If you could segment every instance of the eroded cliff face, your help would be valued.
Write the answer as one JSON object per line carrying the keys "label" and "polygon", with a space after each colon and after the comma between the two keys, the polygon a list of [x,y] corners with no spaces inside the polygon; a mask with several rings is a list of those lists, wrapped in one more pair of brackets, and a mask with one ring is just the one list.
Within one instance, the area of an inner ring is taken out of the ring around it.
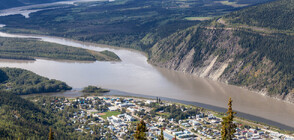
{"label": "eroded cliff face", "polygon": [[193,74],[201,77],[208,78],[215,80],[221,80],[225,82],[230,79],[231,75],[226,75],[226,78],[222,77],[226,69],[230,63],[234,62],[236,56],[244,51],[238,44],[239,37],[233,36],[233,32],[230,30],[207,29],[203,28],[194,27],[187,30],[177,34],[175,34],[156,44],[154,46],[151,50],[152,54],[149,61],[156,65],[167,68],[175,70]]}
{"label": "eroded cliff face", "polygon": [[272,96],[272,97],[294,103],[294,96],[293,91],[289,93],[283,93],[267,92],[275,86],[279,86],[283,87],[285,83],[274,63],[265,56],[258,53],[258,52],[250,50],[250,48],[245,48],[239,45],[240,36],[235,35],[235,30],[228,28],[221,29],[202,27],[193,27],[183,31],[172,35],[165,39],[160,41],[153,46],[150,52],[149,61],[155,65],[162,67],[195,75],[201,77],[219,81],[239,86],[248,88],[262,94]]}

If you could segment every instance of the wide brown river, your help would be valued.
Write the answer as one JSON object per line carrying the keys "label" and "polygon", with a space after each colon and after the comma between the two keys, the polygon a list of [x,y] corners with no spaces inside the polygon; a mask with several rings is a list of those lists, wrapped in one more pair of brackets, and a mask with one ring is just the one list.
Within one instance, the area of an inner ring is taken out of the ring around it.
{"label": "wide brown river", "polygon": [[122,60],[122,62],[84,62],[62,61],[39,59],[35,61],[0,60],[0,67],[13,67],[26,69],[46,77],[60,80],[65,82],[74,88],[81,88],[90,85],[95,85],[111,89],[144,95],[164,97],[180,100],[196,102],[210,105],[225,108],[229,97],[232,97],[234,110],[257,116],[283,124],[294,127],[294,105],[286,103],[248,91],[248,90],[214,81],[197,77],[187,74],[170,70],[158,68],[153,66],[147,62],[147,57],[142,53],[132,50],[81,42],[72,40],[54,37],[49,37],[26,35],[15,35],[3,33],[0,32],[0,37],[38,38],[44,41],[93,50],[98,51],[107,50],[115,52]]}
{"label": "wide brown river", "polygon": [[[107,88],[131,93],[135,93],[139,95],[144,95],[169,98],[189,102],[195,102],[222,108],[226,108],[228,99],[231,96],[233,100],[233,109],[240,112],[253,115],[282,124],[277,126],[288,128],[285,126],[291,126],[294,131],[294,105],[286,103],[248,91],[248,90],[214,81],[209,80],[170,70],[158,68],[153,66],[147,62],[147,57],[142,53],[137,51],[101,45],[82,42],[56,37],[48,37],[33,35],[15,35],[3,33],[0,32],[0,37],[38,38],[43,41],[98,51],[107,50],[115,52],[121,59],[121,62],[84,62],[62,61],[39,59],[33,61],[0,60],[0,67],[10,67],[21,68],[29,70],[46,77],[63,81],[74,88],[81,88],[90,85],[95,85]],[[244,117],[249,119],[258,120],[253,117],[247,116],[243,116]],[[263,122],[270,123],[268,121]]]}

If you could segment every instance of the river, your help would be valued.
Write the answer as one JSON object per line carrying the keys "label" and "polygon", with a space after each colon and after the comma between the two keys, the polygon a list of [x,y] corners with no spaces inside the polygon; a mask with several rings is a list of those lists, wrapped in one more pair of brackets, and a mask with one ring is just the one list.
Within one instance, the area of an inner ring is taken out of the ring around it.
{"label": "river", "polygon": [[[115,52],[121,58],[122,62],[99,62],[101,61],[92,62],[56,61],[57,60],[37,59],[34,61],[0,60],[0,67],[10,67],[21,68],[29,70],[46,77],[63,81],[75,89],[82,88],[89,85],[94,85],[99,86],[117,91],[122,91],[116,93],[135,93],[136,96],[159,97],[169,100],[188,103],[196,103],[196,105],[204,105],[216,108],[227,108],[228,97],[232,97],[234,111],[243,112],[241,116],[252,120],[261,121],[287,129],[294,129],[294,105],[286,103],[264,96],[252,92],[245,89],[210,80],[197,77],[179,72],[155,67],[148,63],[146,55],[140,52],[132,50],[96,44],[77,41],[57,37],[53,37],[33,35],[19,35],[0,32],[0,37],[38,38],[43,41],[49,42],[97,51],[107,50]],[[253,118],[251,115],[258,116]]]}

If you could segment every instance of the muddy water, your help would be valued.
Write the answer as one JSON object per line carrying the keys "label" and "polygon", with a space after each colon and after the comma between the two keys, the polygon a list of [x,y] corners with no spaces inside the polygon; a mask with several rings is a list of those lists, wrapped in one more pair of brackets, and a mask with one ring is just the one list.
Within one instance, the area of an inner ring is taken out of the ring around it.
{"label": "muddy water", "polygon": [[[213,106],[225,108],[229,97],[232,97],[234,101],[233,106],[235,110],[260,117],[283,124],[294,127],[294,105],[289,104],[267,97],[249,91],[238,87],[228,85],[214,81],[196,77],[186,74],[165,69],[158,68],[153,66],[147,62],[147,58],[144,54],[137,51],[117,48],[113,47],[82,42],[54,37],[15,35],[3,33],[0,33],[0,36],[5,37],[38,38],[44,41],[93,50],[98,51],[107,50],[115,52],[122,60],[122,62],[84,62],[62,61],[39,59],[35,61],[26,61],[4,60],[0,60],[0,67],[13,67],[26,69],[43,76],[63,81],[75,88],[81,88],[90,85],[102,86],[102,87],[131,93],[135,93],[139,95],[157,96],[184,101],[201,103]],[[76,94],[80,94],[78,91]]]}
{"label": "muddy water", "polygon": [[[31,61],[0,60],[0,67],[13,67],[26,69],[43,76],[64,81],[74,88],[77,89],[90,85],[94,85],[101,86],[105,88],[114,89],[112,94],[140,96],[143,97],[162,97],[167,100],[176,101],[200,106],[221,111],[224,110],[218,108],[226,108],[227,101],[229,97],[233,97],[233,106],[236,111],[247,113],[242,115],[243,117],[276,125],[278,123],[272,123],[271,121],[277,122],[285,125],[294,127],[294,105],[285,103],[271,98],[262,96],[244,89],[205,79],[191,76],[191,75],[155,67],[147,62],[147,58],[144,54],[137,51],[81,42],[55,37],[50,37],[26,35],[13,35],[0,32],[0,37],[37,38],[44,41],[93,50],[98,51],[107,50],[115,52],[122,60],[122,62],[84,62],[62,61],[39,59]],[[63,4],[74,4],[78,1],[81,2],[81,0],[73,0],[64,2],[27,6],[8,9],[0,11],[0,16],[20,14],[28,18],[30,13],[35,12]],[[78,91],[72,91],[61,94],[57,93],[52,95],[78,96],[82,93]],[[83,1],[101,1],[99,0],[82,0]],[[0,23],[0,28],[5,26]],[[253,118],[251,115],[259,116]],[[282,127],[284,125],[277,125]]]}

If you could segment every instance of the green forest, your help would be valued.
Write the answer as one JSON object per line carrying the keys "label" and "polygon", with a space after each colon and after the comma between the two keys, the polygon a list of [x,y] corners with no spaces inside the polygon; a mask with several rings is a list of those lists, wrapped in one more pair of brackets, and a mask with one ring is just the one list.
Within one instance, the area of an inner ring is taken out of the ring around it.
{"label": "green forest", "polygon": [[4,91],[6,93],[20,95],[32,94],[39,93],[58,92],[68,90],[72,89],[72,88],[65,83],[57,80],[51,79],[51,80],[47,78],[40,76],[32,72],[26,70],[14,68],[0,68],[0,91]]}
{"label": "green forest", "polygon": [[[54,133],[53,137],[60,139],[71,139],[75,140],[80,139],[97,139],[101,138],[100,132],[104,132],[108,131],[107,129],[98,125],[92,126],[96,134],[94,135],[83,133],[79,133],[74,129],[80,125],[79,123],[72,124],[72,121],[68,117],[73,115],[74,112],[78,112],[77,106],[67,106],[62,110],[57,109],[55,106],[50,104],[56,100],[65,100],[65,98],[49,97],[32,97],[32,99],[28,100],[12,94],[8,94],[4,92],[0,92],[0,131],[0,135],[1,139],[9,139],[7,140],[16,139],[25,140],[30,139],[43,140],[48,139],[50,127]],[[35,100],[33,102],[29,100]],[[60,106],[58,103],[56,106]]]}
{"label": "green forest", "polygon": [[263,27],[271,29],[280,30],[284,30],[293,32],[294,30],[294,21],[293,23],[294,15],[294,11],[293,9],[294,5],[294,1],[292,0],[277,0],[266,4],[250,7],[239,11],[233,12],[224,17],[229,23],[234,24],[248,25],[251,26]]}
{"label": "green forest", "polygon": [[118,56],[112,52],[108,51],[104,51],[100,52],[92,51],[80,48],[78,48],[51,43],[40,41],[36,39],[32,39],[10,38],[6,38],[0,37],[0,58],[5,59],[13,59],[30,60],[34,60],[36,56],[37,57],[55,59],[69,60],[82,61],[118,61],[120,60]]}
{"label": "green forest", "polygon": [[[219,16],[240,9],[224,4],[218,3],[218,0],[211,0],[207,1],[199,0],[168,0],[164,1],[150,0],[118,0],[113,2],[104,2],[82,3],[76,6],[70,6],[70,5],[55,9],[42,11],[30,14],[30,18],[25,18],[20,15],[13,15],[0,18],[1,23],[7,25],[2,31],[17,33],[36,33],[70,38],[82,41],[87,41],[104,44],[133,48],[146,51],[158,41],[176,32],[187,28],[202,22],[198,20],[186,20],[185,17],[207,17],[209,18]],[[269,1],[267,0],[260,0],[256,1],[241,2],[247,5],[253,5],[262,2]]]}

